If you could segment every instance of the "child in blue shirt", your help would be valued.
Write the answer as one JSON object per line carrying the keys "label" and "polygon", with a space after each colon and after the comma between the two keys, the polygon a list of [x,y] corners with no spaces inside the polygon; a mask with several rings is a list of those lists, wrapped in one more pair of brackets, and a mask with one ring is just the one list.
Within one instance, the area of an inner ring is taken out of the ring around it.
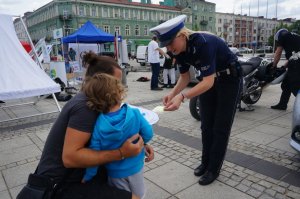
{"label": "child in blue shirt", "polygon": [[[139,132],[145,143],[149,142],[153,136],[152,126],[147,122],[138,109],[130,107],[126,104],[121,105],[124,94],[124,88],[118,80],[112,76],[105,74],[98,74],[90,78],[85,80],[85,87],[89,87],[92,89],[84,89],[92,92],[87,94],[88,99],[94,102],[89,104],[94,106],[93,109],[98,111],[101,113],[98,118],[95,125],[90,144],[90,149],[101,150],[110,150],[117,149],[129,138]],[[129,191],[143,199],[145,193],[143,171],[145,153],[144,149],[139,155],[106,164],[108,175],[108,183],[112,186]],[[84,182],[91,180],[97,174],[98,167],[92,167],[87,169],[83,179]],[[123,156],[121,149],[120,151],[121,156]]]}

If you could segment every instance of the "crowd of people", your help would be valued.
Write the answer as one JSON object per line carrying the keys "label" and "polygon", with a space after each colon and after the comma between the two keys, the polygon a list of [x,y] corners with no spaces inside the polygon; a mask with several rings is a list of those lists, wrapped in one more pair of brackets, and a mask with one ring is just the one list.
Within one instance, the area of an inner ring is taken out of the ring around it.
{"label": "crowd of people", "polygon": [[[145,190],[143,179],[143,170],[144,160],[148,162],[154,159],[154,150],[148,143],[154,135],[151,125],[144,118],[138,110],[122,103],[125,93],[124,88],[120,82],[122,71],[117,62],[112,57],[100,56],[90,52],[82,56],[84,66],[86,70],[85,78],[80,92],[65,105],[51,129],[45,144],[42,155],[35,174],[53,179],[58,185],[55,190],[55,198],[65,199],[69,198],[102,199],[144,198]],[[148,46],[148,59],[151,65],[152,75],[150,89],[154,91],[163,90],[158,86],[159,60],[159,55],[165,56],[166,60],[164,66],[164,87],[172,88],[168,94],[162,98],[165,111],[176,111],[185,100],[200,95],[201,114],[202,116],[201,127],[202,143],[202,156],[198,166],[194,171],[194,175],[199,177],[199,185],[209,185],[217,179],[221,171],[229,140],[231,130],[242,85],[241,70],[237,57],[230,50],[223,40],[209,32],[196,32],[188,29],[183,25],[187,15],[180,15],[155,27],[150,30],[154,35]],[[300,51],[300,37],[286,30],[280,30],[275,36],[278,45],[275,55],[274,68],[278,62],[278,58],[284,48],[287,54],[289,71],[284,84],[294,95],[299,89],[299,59],[290,59],[293,51]],[[185,89],[190,79],[189,69],[192,65],[201,71],[202,79],[198,84],[187,90]],[[179,65],[180,77],[175,85],[175,64]],[[286,103],[280,102],[276,109],[286,109]],[[167,52],[162,51],[160,47],[167,47]],[[71,52],[70,58],[72,61],[75,56]]]}

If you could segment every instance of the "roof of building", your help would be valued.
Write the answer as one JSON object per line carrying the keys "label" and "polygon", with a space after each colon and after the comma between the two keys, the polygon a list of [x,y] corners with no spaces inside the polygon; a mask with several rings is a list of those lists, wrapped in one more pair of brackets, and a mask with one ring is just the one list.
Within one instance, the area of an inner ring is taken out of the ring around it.
{"label": "roof of building", "polygon": [[150,7],[151,8],[166,9],[171,10],[180,11],[180,9],[175,7],[163,5],[155,4],[146,4],[138,2],[129,2],[126,0],[90,0],[88,1],[97,2],[104,2],[114,4],[118,4],[127,5],[143,7],[148,8]]}

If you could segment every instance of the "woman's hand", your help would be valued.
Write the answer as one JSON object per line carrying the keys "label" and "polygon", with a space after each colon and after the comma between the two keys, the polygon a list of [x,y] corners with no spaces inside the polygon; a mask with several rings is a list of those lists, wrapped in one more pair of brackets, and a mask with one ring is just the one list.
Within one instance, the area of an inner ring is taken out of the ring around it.
{"label": "woman's hand", "polygon": [[174,95],[171,93],[167,94],[169,95],[163,97],[163,105],[165,106],[173,99]]}
{"label": "woman's hand", "polygon": [[135,156],[139,154],[142,150],[144,146],[144,142],[142,138],[139,134],[135,134],[130,138],[125,141],[121,147],[120,150],[124,158]]}
{"label": "woman's hand", "polygon": [[167,111],[173,111],[179,109],[180,106],[183,99],[183,96],[180,94],[178,94],[165,104],[163,105],[165,105],[164,110]]}
{"label": "woman's hand", "polygon": [[145,149],[145,153],[146,157],[145,162],[149,162],[153,160],[154,158],[154,151],[152,147],[150,145],[146,144],[144,145]]}

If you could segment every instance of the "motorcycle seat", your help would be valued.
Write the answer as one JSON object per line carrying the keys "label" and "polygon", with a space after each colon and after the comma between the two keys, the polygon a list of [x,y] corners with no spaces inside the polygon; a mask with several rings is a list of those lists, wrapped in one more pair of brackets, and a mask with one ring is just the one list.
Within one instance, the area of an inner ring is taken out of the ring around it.
{"label": "motorcycle seat", "polygon": [[245,62],[240,62],[242,70],[243,76],[245,76],[252,72],[253,71],[257,68],[258,68],[261,62],[261,58],[257,57],[252,57],[254,58],[251,58]]}

